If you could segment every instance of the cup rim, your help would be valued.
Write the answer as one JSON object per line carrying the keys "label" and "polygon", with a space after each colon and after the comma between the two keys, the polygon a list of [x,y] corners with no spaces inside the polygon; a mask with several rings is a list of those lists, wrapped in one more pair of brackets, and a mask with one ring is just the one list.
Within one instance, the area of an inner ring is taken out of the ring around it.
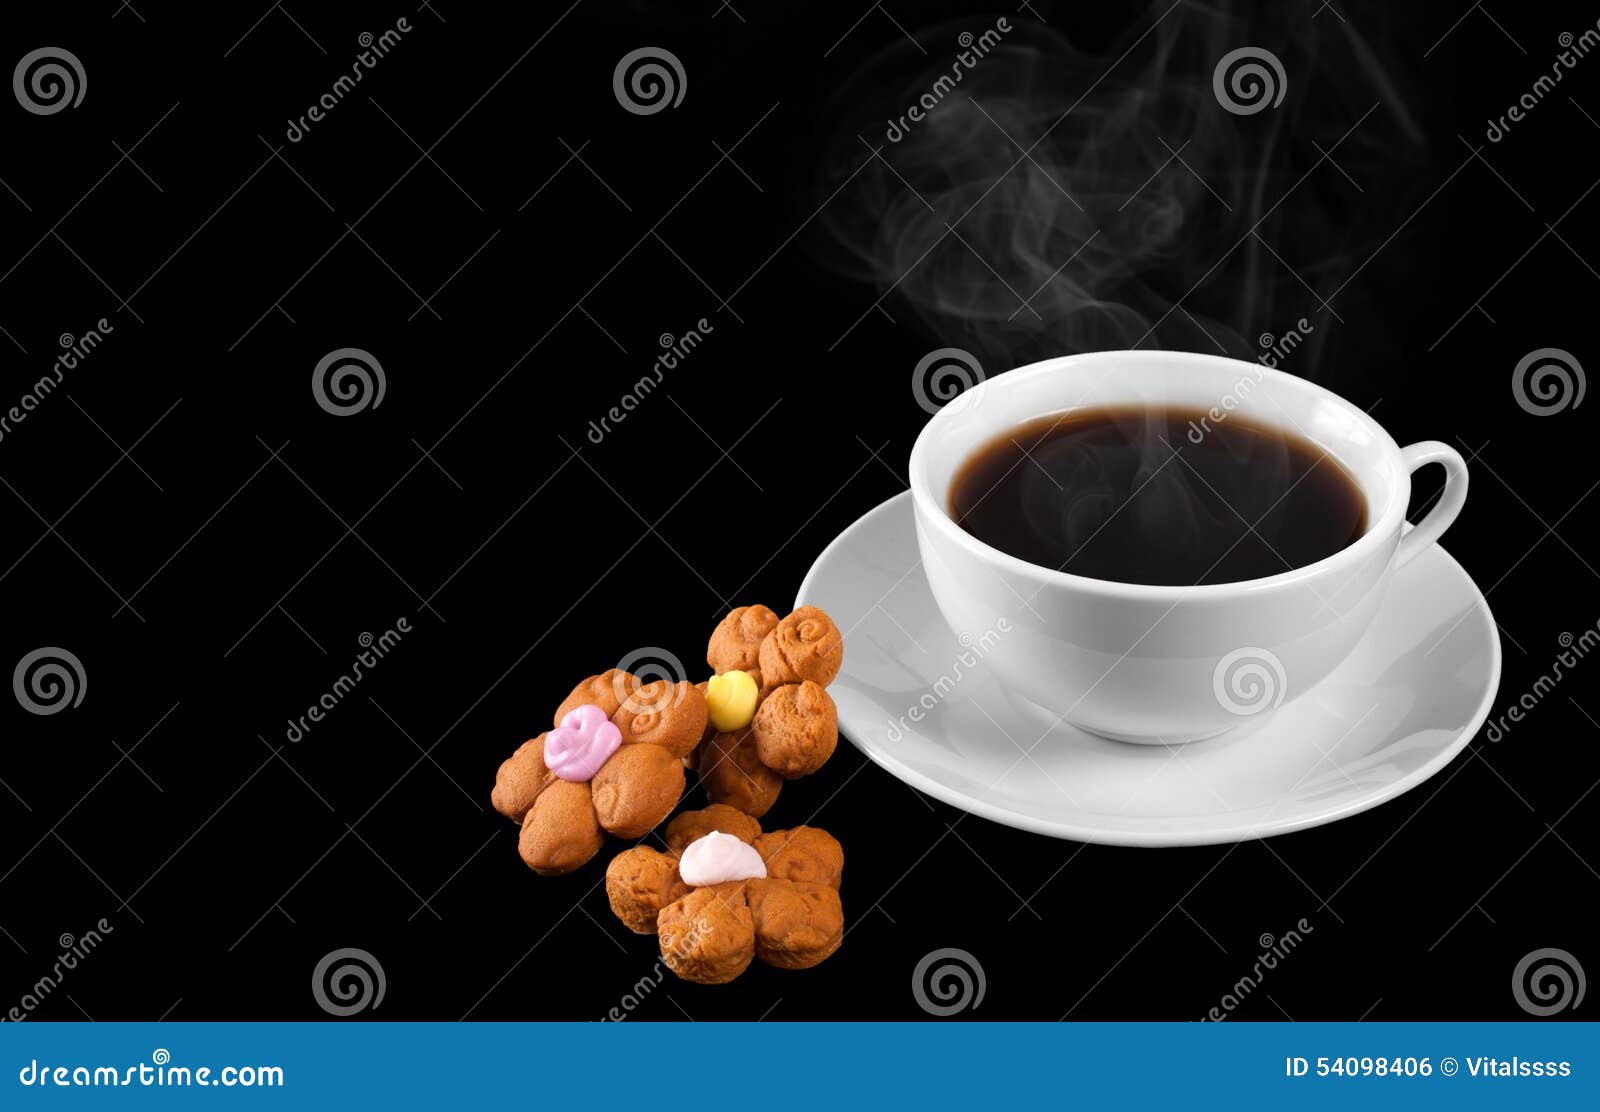
{"label": "cup rim", "polygon": [[959,408],[960,398],[936,412],[915,439],[908,462],[909,482],[914,504],[930,527],[978,558],[1039,583],[1109,598],[1162,602],[1245,594],[1294,585],[1369,557],[1400,531],[1409,498],[1408,474],[1401,458],[1401,449],[1387,431],[1365,411],[1317,383],[1256,363],[1203,353],[1168,350],[1110,350],[1059,356],[1029,364],[982,381],[976,390],[1011,389],[1075,363],[1122,359],[1137,363],[1169,359],[1248,369],[1268,380],[1280,380],[1295,389],[1311,391],[1365,425],[1396,465],[1405,487],[1392,493],[1381,514],[1355,542],[1317,561],[1270,576],[1220,583],[1188,585],[1143,584],[1093,578],[1036,565],[1000,550],[961,528],[947,511],[945,498],[931,489],[924,475],[931,434]]}

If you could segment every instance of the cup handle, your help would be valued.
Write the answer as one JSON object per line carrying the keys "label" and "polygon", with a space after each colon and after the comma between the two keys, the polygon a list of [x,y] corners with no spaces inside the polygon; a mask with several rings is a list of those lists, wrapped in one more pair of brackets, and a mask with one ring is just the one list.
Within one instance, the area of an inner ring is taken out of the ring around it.
{"label": "cup handle", "polygon": [[1440,441],[1423,441],[1401,448],[1401,457],[1409,475],[1426,464],[1439,463],[1446,469],[1446,477],[1444,489],[1436,505],[1401,537],[1397,553],[1396,567],[1403,566],[1437,540],[1456,519],[1465,502],[1469,478],[1466,462],[1455,449]]}

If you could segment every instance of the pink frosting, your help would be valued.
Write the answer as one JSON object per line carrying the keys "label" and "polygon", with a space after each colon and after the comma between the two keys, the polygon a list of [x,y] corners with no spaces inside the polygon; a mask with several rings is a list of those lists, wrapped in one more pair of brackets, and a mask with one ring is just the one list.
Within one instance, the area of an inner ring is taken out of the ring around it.
{"label": "pink frosting", "polygon": [[598,705],[583,704],[565,715],[560,726],[550,731],[546,737],[544,749],[544,762],[547,768],[561,779],[574,782],[587,782],[595,775],[621,744],[620,730]]}
{"label": "pink frosting", "polygon": [[732,835],[714,831],[689,844],[682,853],[679,863],[679,874],[684,883],[694,887],[701,887],[736,880],[765,878],[767,874],[765,864],[758,852],[750,845]]}

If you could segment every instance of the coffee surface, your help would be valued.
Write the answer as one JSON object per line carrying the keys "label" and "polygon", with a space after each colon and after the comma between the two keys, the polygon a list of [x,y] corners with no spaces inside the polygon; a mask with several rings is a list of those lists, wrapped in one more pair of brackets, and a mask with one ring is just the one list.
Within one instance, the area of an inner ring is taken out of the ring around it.
{"label": "coffee surface", "polygon": [[1188,407],[1103,407],[1045,416],[1017,426],[980,447],[958,470],[949,491],[950,514],[962,528],[993,547],[1036,565],[1092,578],[1155,585],[1192,585],[1243,581],[1273,575],[1321,560],[1354,542],[1366,529],[1367,507],[1363,491],[1341,464],[1303,437],[1229,414],[1220,421]]}

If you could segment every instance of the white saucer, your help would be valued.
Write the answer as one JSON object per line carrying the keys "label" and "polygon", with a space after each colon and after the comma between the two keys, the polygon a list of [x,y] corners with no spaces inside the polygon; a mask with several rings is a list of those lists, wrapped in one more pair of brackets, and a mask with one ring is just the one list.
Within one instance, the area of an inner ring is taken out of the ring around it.
{"label": "white saucer", "polygon": [[1485,720],[1500,677],[1501,653],[1496,625],[1478,588],[1456,561],[1436,545],[1396,572],[1388,602],[1349,659],[1306,695],[1214,739],[1173,746],[1121,744],[1077,730],[1005,691],[974,648],[964,647],[947,627],[930,594],[918,557],[909,492],[872,510],[835,539],[817,560],[799,591],[798,603],[823,607],[846,634],[844,668],[831,686],[842,732],[874,762],[923,792],[982,817],[1037,833],[1099,843],[1151,846],[1223,843],[1305,829],[1367,810],[1425,781],[1461,751]]}

